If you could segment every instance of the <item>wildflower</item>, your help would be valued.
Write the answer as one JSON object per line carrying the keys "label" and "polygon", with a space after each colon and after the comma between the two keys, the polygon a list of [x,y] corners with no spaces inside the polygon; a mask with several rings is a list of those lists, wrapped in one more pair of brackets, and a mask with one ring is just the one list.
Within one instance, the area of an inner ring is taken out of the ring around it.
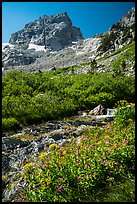
{"label": "wildflower", "polygon": [[123,142],[126,144],[128,144],[128,141]]}
{"label": "wildflower", "polygon": [[63,187],[61,186],[60,187],[59,185],[58,190],[60,193],[63,189]]}
{"label": "wildflower", "polygon": [[49,149],[53,149],[57,148],[57,144],[50,144],[49,147]]}
{"label": "wildflower", "polygon": [[107,157],[105,158],[108,158],[108,154],[104,155]]}
{"label": "wildflower", "polygon": [[107,171],[108,175],[111,175],[112,172],[109,170]]}
{"label": "wildflower", "polygon": [[58,179],[59,183],[60,182],[63,180],[60,176]]}
{"label": "wildflower", "polygon": [[60,167],[60,161],[58,164],[58,167]]}
{"label": "wildflower", "polygon": [[62,153],[64,156],[66,154],[66,150],[65,149]]}
{"label": "wildflower", "polygon": [[28,163],[24,165],[24,169],[25,167],[26,169],[30,167],[31,167],[31,163]]}
{"label": "wildflower", "polygon": [[41,159],[45,159],[46,155],[46,152],[42,152],[44,153],[41,153],[38,157]]}
{"label": "wildflower", "polygon": [[76,160],[76,163],[79,163],[79,160]]}
{"label": "wildflower", "polygon": [[106,135],[105,138],[106,139],[110,138],[110,136]]}
{"label": "wildflower", "polygon": [[105,144],[109,144],[108,140],[106,143],[105,141]]}
{"label": "wildflower", "polygon": [[126,132],[126,128],[124,131],[124,135]]}
{"label": "wildflower", "polygon": [[75,155],[79,154],[77,153],[79,152],[75,152]]}
{"label": "wildflower", "polygon": [[45,180],[47,184],[48,185],[51,183],[51,179],[46,178],[48,179]]}
{"label": "wildflower", "polygon": [[77,180],[79,181],[80,180],[80,176],[77,176]]}
{"label": "wildflower", "polygon": [[39,189],[38,188],[38,186],[35,186],[35,190]]}
{"label": "wildflower", "polygon": [[47,187],[45,185],[41,185],[41,188],[44,189]]}
{"label": "wildflower", "polygon": [[99,146],[102,142],[103,141],[98,141],[97,143]]}
{"label": "wildflower", "polygon": [[85,167],[88,167],[89,166],[87,162],[85,165]]}
{"label": "wildflower", "polygon": [[104,162],[104,166],[107,166],[108,164],[108,162]]}
{"label": "wildflower", "polygon": [[96,133],[96,137],[97,136],[100,134]]}
{"label": "wildflower", "polygon": [[118,148],[118,145],[116,145],[116,148]]}
{"label": "wildflower", "polygon": [[44,162],[44,166],[47,166],[47,164],[48,163]]}
{"label": "wildflower", "polygon": [[110,152],[112,152],[112,149],[107,150]]}
{"label": "wildflower", "polygon": [[117,167],[118,166],[121,164],[118,162],[115,163]]}
{"label": "wildflower", "polygon": [[18,183],[16,187],[18,188],[22,188],[21,187]]}
{"label": "wildflower", "polygon": [[88,175],[91,177],[94,175],[92,174]]}

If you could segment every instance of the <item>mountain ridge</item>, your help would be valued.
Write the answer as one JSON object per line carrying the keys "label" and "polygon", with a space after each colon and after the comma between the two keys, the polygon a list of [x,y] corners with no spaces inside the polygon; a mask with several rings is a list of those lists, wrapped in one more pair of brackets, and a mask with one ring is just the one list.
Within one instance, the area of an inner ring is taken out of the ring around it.
{"label": "mountain ridge", "polygon": [[[90,60],[99,58],[110,54],[121,48],[132,41],[134,41],[135,35],[135,8],[132,8],[119,20],[117,24],[113,24],[110,29],[106,33],[98,34],[90,38],[83,39],[81,35],[78,41],[71,41],[70,45],[66,45],[61,49],[56,51],[51,49],[51,47],[47,47],[45,50],[45,44],[39,45],[32,43],[27,43],[20,44],[19,42],[15,44],[14,43],[3,46],[2,54],[3,66],[3,70],[10,70],[11,68],[23,70],[32,72],[42,70],[49,70],[53,67],[66,67],[71,66],[85,62]],[[64,13],[55,15],[49,19],[60,23],[60,18],[68,22],[68,24],[72,26],[72,22],[66,13]],[[33,22],[25,25],[27,29]],[[33,25],[40,21],[35,20]],[[11,36],[9,42],[13,42]],[[40,19],[45,17],[45,16],[38,18]],[[56,44],[54,40],[52,41]],[[64,15],[62,16],[59,15]],[[34,41],[29,41],[32,42]]]}

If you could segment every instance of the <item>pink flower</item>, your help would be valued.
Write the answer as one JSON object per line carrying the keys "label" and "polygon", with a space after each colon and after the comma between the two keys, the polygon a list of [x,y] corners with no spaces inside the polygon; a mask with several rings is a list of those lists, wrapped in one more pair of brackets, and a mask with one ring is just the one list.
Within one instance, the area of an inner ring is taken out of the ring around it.
{"label": "pink flower", "polygon": [[108,162],[104,162],[104,166],[107,166],[108,164]]}
{"label": "pink flower", "polygon": [[78,153],[79,152],[75,152],[76,156]]}
{"label": "pink flower", "polygon": [[63,180],[60,176],[58,179],[59,183],[60,182]]}
{"label": "pink flower", "polygon": [[128,144],[128,141],[125,141],[125,144]]}
{"label": "pink flower", "polygon": [[87,162],[85,165],[85,167],[88,167],[89,166]]}
{"label": "pink flower", "polygon": [[115,163],[117,167],[118,166],[121,164],[118,162]]}
{"label": "pink flower", "polygon": [[116,148],[118,148],[118,145],[116,145]]}
{"label": "pink flower", "polygon": [[60,161],[58,164],[59,168],[60,166]]}
{"label": "pink flower", "polygon": [[109,144],[109,142],[105,142],[105,144]]}
{"label": "pink flower", "polygon": [[35,186],[36,191],[38,188],[38,186]]}
{"label": "pink flower", "polygon": [[60,187],[59,185],[58,190],[60,193],[63,189],[63,187],[61,186]]}
{"label": "pink flower", "polygon": [[106,158],[108,158],[108,154],[106,154]]}
{"label": "pink flower", "polygon": [[94,175],[92,174],[88,175],[91,177]]}
{"label": "pink flower", "polygon": [[79,163],[79,160],[76,160],[76,163]]}
{"label": "pink flower", "polygon": [[20,188],[21,188],[21,186],[19,184],[15,187]]}
{"label": "pink flower", "polygon": [[80,176],[77,176],[77,180],[79,181],[80,180]]}
{"label": "pink flower", "polygon": [[48,165],[46,164],[48,163],[44,162],[44,166]]}
{"label": "pink flower", "polygon": [[108,175],[111,175],[112,172],[109,170],[107,171]]}
{"label": "pink flower", "polygon": [[87,140],[88,138],[89,137],[85,137],[84,140]]}
{"label": "pink flower", "polygon": [[110,152],[112,152],[112,149],[107,150]]}

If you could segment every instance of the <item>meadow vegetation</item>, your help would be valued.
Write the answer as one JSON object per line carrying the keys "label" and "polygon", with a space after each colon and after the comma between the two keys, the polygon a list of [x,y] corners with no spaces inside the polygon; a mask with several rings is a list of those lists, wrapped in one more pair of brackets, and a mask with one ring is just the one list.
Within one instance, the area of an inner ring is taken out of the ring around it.
{"label": "meadow vegetation", "polygon": [[22,181],[26,183],[26,185],[23,189],[20,185],[17,186],[19,190],[14,201],[33,202],[38,202],[42,201],[51,202],[99,202],[103,201],[114,202],[120,201],[125,202],[125,200],[128,202],[135,202],[135,188],[134,184],[135,168],[135,125],[134,121],[135,117],[134,105],[130,104],[125,101],[120,101],[117,107],[118,111],[118,115],[113,122],[109,123],[103,128],[96,127],[88,130],[82,134],[80,140],[76,138],[72,137],[71,143],[68,143],[63,146],[52,144],[49,146],[50,150],[50,155],[43,151],[39,156],[39,163],[32,161],[24,165],[24,174],[22,174]]}

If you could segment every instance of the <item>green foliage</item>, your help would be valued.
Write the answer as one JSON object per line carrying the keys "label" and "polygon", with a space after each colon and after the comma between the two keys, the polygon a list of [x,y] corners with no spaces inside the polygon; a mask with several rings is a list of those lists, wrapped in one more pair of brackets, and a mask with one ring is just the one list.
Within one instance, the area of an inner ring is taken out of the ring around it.
{"label": "green foliage", "polygon": [[[122,128],[113,122],[106,125],[106,127],[102,128],[97,127],[87,131],[81,135],[79,143],[76,138],[72,138],[70,143],[66,143],[68,145],[60,146],[52,143],[49,147],[51,153],[47,155],[45,151],[39,155],[38,162],[31,161],[24,165],[24,172],[22,175],[22,182],[26,181],[26,186],[20,189],[16,197],[16,201],[35,202],[43,201],[48,202],[72,202],[94,201],[99,199],[98,195],[101,190],[114,185],[126,179],[131,179],[135,169],[135,125],[133,121],[130,124]],[[112,201],[115,197],[109,197],[108,201]]]}
{"label": "green foliage", "polygon": [[57,119],[58,118],[76,114],[79,109],[92,109],[100,103],[105,107],[113,107],[115,103],[119,100],[126,100],[130,102],[134,102],[135,84],[134,78],[129,76],[125,77],[121,76],[113,77],[111,73],[100,73],[95,75],[87,74],[83,74],[79,75],[75,74],[68,75],[61,73],[47,72],[47,71],[40,73],[24,73],[20,71],[11,70],[2,79],[2,118],[8,118],[12,117],[19,121],[20,125],[25,125],[39,123],[43,120]]}
{"label": "green foliage", "polygon": [[125,71],[127,71],[128,67],[127,68],[127,63],[128,61],[135,62],[135,44],[133,43],[129,46],[128,46],[126,50],[124,51],[126,52],[122,52],[114,61],[112,65],[112,69],[114,72],[116,77],[117,74],[118,75],[125,75]]}
{"label": "green foliage", "polygon": [[135,120],[135,109],[134,104],[130,103],[129,103],[126,101],[122,100],[118,102],[117,107],[117,113],[115,118],[114,121],[118,126],[127,126],[130,122],[131,124],[132,120]]}
{"label": "green foliage", "polygon": [[2,119],[2,131],[5,132],[9,131],[14,130],[20,129],[20,126],[18,121],[14,118],[6,118]]}

